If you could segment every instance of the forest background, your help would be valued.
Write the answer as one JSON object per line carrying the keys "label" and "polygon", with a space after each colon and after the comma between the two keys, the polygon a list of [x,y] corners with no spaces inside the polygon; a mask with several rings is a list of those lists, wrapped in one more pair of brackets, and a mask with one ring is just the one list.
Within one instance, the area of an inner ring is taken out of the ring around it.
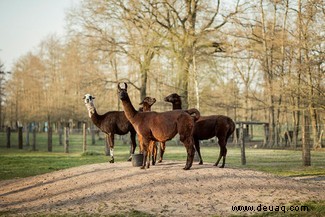
{"label": "forest background", "polygon": [[152,109],[158,111],[171,110],[171,105],[162,101],[164,97],[175,92],[182,96],[184,108],[197,107],[203,115],[224,114],[237,121],[257,121],[269,123],[268,138],[268,148],[282,146],[280,139],[284,132],[292,131],[292,147],[297,147],[302,126],[307,120],[313,147],[321,148],[324,135],[325,82],[324,69],[324,23],[325,3],[321,0],[236,0],[228,1],[216,0],[82,0],[78,6],[69,9],[66,14],[66,37],[50,35],[43,40],[36,49],[20,57],[16,62],[11,72],[4,71],[4,66],[0,63],[0,125],[2,130],[8,126],[12,127],[38,125],[41,131],[45,123],[56,129],[66,122],[74,123],[74,127],[81,127],[81,123],[90,122],[82,97],[87,93],[94,95],[97,111],[101,114],[111,110],[122,110],[116,91],[118,82],[128,82],[131,100],[135,106],[146,96],[156,97],[157,102]]}

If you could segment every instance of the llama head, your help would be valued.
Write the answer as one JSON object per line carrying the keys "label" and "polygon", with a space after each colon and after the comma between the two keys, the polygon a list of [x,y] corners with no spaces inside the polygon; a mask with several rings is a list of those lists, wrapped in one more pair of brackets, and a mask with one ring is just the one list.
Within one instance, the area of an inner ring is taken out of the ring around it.
{"label": "llama head", "polygon": [[151,97],[145,97],[141,103],[139,105],[147,104],[148,106],[152,106],[156,101],[156,99]]}
{"label": "llama head", "polygon": [[83,97],[85,104],[92,103],[93,103],[93,99],[95,99],[95,97],[89,94],[87,94]]}
{"label": "llama head", "polygon": [[177,93],[173,93],[166,97],[164,99],[165,102],[174,103],[181,102],[181,95],[180,97]]}
{"label": "llama head", "polygon": [[119,83],[118,84],[118,94],[120,99],[122,100],[126,100],[130,97],[128,97],[127,88],[127,84],[125,83],[122,84],[124,84],[124,88],[121,88],[120,84],[122,83]]}
{"label": "llama head", "polygon": [[95,97],[89,94],[87,94],[83,97],[84,101],[84,102],[87,108],[89,113],[89,117],[93,116],[91,115],[94,114],[95,110],[93,99],[94,101]]}

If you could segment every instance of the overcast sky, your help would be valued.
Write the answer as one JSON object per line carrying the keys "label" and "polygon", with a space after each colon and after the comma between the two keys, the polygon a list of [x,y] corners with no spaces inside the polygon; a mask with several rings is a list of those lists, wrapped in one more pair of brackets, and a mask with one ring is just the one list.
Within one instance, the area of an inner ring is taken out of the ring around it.
{"label": "overcast sky", "polygon": [[14,62],[21,56],[26,54],[27,52],[35,50],[41,41],[45,39],[48,35],[53,34],[63,35],[65,26],[65,13],[69,8],[78,4],[79,0],[0,0],[0,60],[4,65],[6,71],[10,70]]}

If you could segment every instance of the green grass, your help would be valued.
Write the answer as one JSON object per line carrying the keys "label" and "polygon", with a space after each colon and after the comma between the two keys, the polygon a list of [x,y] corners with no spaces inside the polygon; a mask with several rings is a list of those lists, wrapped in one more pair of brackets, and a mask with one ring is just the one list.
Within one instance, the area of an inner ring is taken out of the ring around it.
{"label": "green grass", "polygon": [[[32,176],[62,169],[88,164],[103,163],[108,161],[110,157],[104,155],[104,140],[99,140],[96,136],[96,145],[91,145],[90,136],[87,136],[87,152],[83,153],[82,138],[82,134],[74,134],[70,135],[70,140],[69,153],[64,153],[64,147],[59,144],[59,138],[57,134],[53,134],[53,148],[52,152],[47,152],[47,134],[43,133],[37,134],[37,143],[36,147],[37,151],[32,151],[32,147],[25,145],[23,149],[18,149],[17,140],[17,133],[12,133],[11,138],[11,149],[6,148],[6,144],[5,133],[0,133],[0,180],[2,180]],[[311,151],[312,166],[308,167],[302,166],[302,153],[298,150],[283,150],[261,149],[246,148],[246,165],[241,165],[241,154],[240,149],[229,146],[226,163],[226,167],[250,169],[266,172],[282,176],[306,176],[313,175],[318,176],[325,175],[325,151]],[[177,145],[171,140],[167,145],[164,160],[177,160],[186,162],[186,149],[181,145]],[[219,148],[214,145],[201,145],[201,151],[204,163],[215,163],[219,154]],[[122,144],[122,140],[116,139],[114,154],[116,162],[126,161],[129,155],[129,144]]]}

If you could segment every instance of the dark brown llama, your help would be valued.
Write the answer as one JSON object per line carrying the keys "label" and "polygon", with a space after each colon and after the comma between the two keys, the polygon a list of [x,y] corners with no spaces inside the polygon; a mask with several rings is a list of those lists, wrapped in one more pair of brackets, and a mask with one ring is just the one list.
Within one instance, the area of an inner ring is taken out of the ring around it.
{"label": "dark brown llama", "polygon": [[[124,82],[125,88],[121,88],[119,83],[118,86],[118,90],[119,98],[121,99],[124,110],[126,116],[133,126],[139,136],[140,135],[142,138],[142,148],[144,157],[143,160],[142,169],[146,167],[149,168],[150,164],[150,155],[152,146],[154,142],[165,142],[172,139],[178,132],[180,136],[180,140],[184,145],[187,151],[187,160],[184,169],[187,170],[191,168],[193,161],[195,151],[194,144],[193,135],[194,121],[198,119],[200,115],[199,111],[195,109],[183,110],[179,110],[158,113],[153,111],[147,112],[140,112],[135,109],[132,104],[128,95],[127,90],[127,84]],[[195,113],[195,116],[190,116]],[[147,158],[149,159],[147,164]]]}
{"label": "dark brown llama", "polygon": [[114,163],[114,134],[120,135],[124,135],[130,132],[131,144],[129,162],[132,158],[132,154],[134,154],[136,147],[136,132],[131,124],[126,117],[123,111],[110,111],[100,116],[97,112],[93,101],[95,97],[87,93],[83,98],[86,106],[88,110],[89,116],[94,124],[103,132],[106,134],[107,143],[110,147],[110,152],[111,158],[110,163]]}
{"label": "dark brown llama", "polygon": [[[228,139],[235,130],[235,124],[232,119],[226,116],[222,115],[211,115],[209,116],[200,116],[200,118],[195,124],[193,135],[196,150],[200,159],[199,164],[203,164],[203,162],[200,151],[200,146],[199,141],[208,139],[212,138],[216,136],[218,138],[218,142],[220,147],[220,153],[218,158],[215,164],[216,167],[223,157],[222,165],[220,167],[224,169],[227,152],[226,144]],[[181,109],[181,98],[178,94],[174,93],[164,98],[165,102],[170,102],[173,106],[173,110],[177,109]]]}

